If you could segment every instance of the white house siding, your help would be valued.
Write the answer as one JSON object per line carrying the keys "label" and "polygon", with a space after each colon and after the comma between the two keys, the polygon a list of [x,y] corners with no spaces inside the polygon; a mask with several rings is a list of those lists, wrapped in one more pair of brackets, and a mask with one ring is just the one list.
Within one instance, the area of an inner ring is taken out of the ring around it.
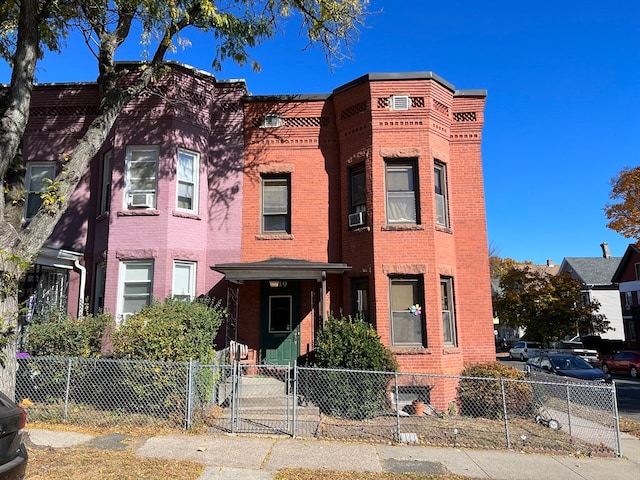
{"label": "white house siding", "polygon": [[624,340],[625,338],[619,290],[590,290],[589,295],[592,300],[596,300],[601,304],[598,313],[603,314],[610,323],[609,326],[613,329],[600,334],[601,338],[613,340]]}

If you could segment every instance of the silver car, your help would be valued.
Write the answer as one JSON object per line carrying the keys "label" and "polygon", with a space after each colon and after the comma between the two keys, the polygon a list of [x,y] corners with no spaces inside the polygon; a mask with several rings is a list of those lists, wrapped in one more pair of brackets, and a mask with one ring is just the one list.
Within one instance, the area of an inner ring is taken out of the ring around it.
{"label": "silver car", "polygon": [[509,359],[518,359],[522,361],[525,361],[531,358],[538,356],[544,352],[543,345],[539,342],[519,341],[510,349],[509,354]]}

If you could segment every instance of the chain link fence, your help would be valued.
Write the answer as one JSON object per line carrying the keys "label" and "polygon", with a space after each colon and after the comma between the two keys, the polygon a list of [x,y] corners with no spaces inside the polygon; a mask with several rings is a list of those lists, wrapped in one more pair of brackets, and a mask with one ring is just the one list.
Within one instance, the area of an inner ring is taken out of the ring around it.
{"label": "chain link fence", "polygon": [[199,428],[213,432],[282,434],[303,437],[373,442],[497,449],[517,449],[522,451],[594,455],[621,455],[615,384],[573,381],[564,377],[531,374],[527,380],[521,380],[261,365],[203,365],[196,362],[175,363],[124,360],[47,357],[18,358],[16,399],[26,406],[29,422],[43,421],[109,427]]}

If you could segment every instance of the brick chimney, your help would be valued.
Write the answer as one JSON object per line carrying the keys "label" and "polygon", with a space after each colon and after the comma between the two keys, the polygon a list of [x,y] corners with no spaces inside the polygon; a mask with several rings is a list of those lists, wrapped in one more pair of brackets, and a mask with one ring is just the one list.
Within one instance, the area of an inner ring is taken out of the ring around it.
{"label": "brick chimney", "polygon": [[609,248],[608,243],[605,242],[600,245],[602,249],[603,254],[603,258],[611,258],[611,256]]}
{"label": "brick chimney", "polygon": [[554,265],[554,263],[552,259],[548,259],[546,263],[547,265],[547,267],[553,267]]}

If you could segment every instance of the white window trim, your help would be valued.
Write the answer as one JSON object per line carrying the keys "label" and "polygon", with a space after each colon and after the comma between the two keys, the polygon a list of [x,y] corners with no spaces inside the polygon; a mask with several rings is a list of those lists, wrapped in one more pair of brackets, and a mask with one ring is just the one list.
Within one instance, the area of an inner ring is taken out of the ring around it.
{"label": "white window trim", "polygon": [[[200,165],[200,154],[196,152],[180,148],[178,150],[178,156],[176,168],[176,177],[177,181],[176,186],[176,210],[193,213],[198,213],[199,184],[200,172],[199,173]],[[190,183],[193,187],[192,208],[179,207],[179,197],[180,189],[179,189],[181,181],[180,176],[180,155],[185,155],[191,157],[193,162],[193,179]]]}
{"label": "white window trim", "polygon": [[147,304],[150,304],[153,300],[153,280],[155,269],[154,261],[151,259],[142,259],[140,260],[133,260],[121,261],[119,265],[118,288],[117,318],[120,322],[130,316],[133,312],[123,312],[124,306],[124,295],[126,274],[127,266],[137,264],[148,264],[151,269],[151,277],[149,289],[149,296]]}
{"label": "white window trim", "polygon": [[[153,205],[149,208],[157,208],[157,204],[159,162],[159,146],[137,145],[129,145],[126,149],[125,172],[125,188],[123,202],[123,207],[125,210],[130,209],[130,196],[135,193],[145,194],[146,193],[153,196]],[[132,191],[130,174],[131,158],[133,152],[151,152],[155,155],[156,165],[156,171],[155,184],[153,190],[140,190]]]}
{"label": "white window trim", "polygon": [[[434,193],[436,205],[435,218],[436,224],[442,227],[450,227],[449,210],[449,202],[448,193],[447,166],[444,162],[436,161],[434,163]],[[440,171],[441,189],[441,193],[435,193],[435,170]],[[438,202],[442,203],[443,215],[442,221],[439,221],[438,214]]]}
{"label": "white window trim", "polygon": [[[188,296],[189,301],[195,299],[196,285],[196,281],[197,263],[195,262],[174,260],[173,265],[172,294],[173,298],[184,298]],[[177,276],[176,271],[177,267],[189,267],[187,291],[182,291],[178,293],[177,292],[180,287],[176,283]]]}
{"label": "white window trim", "polygon": [[28,216],[29,199],[30,193],[40,193],[46,191],[46,188],[37,191],[31,189],[32,170],[37,167],[47,167],[48,170],[51,170],[51,176],[45,178],[49,178],[52,180],[55,178],[56,168],[55,162],[50,161],[48,162],[27,162],[26,166],[27,170],[25,179],[26,195],[24,204],[23,217],[23,221],[30,221],[33,217]]}
{"label": "white window trim", "polygon": [[[418,225],[420,217],[420,206],[418,186],[419,180],[417,177],[417,171],[418,163],[416,159],[411,158],[403,161],[385,161],[385,197],[386,219],[387,224],[402,225]],[[401,170],[403,169],[410,170],[412,175],[413,190],[390,190],[389,180],[388,179],[389,175],[392,170]],[[411,197],[413,201],[413,212],[415,219],[395,217],[392,211],[391,201],[403,197],[407,198]]]}
{"label": "white window trim", "polygon": [[455,311],[454,283],[452,277],[440,277],[441,291],[442,289],[443,283],[448,297],[448,309],[444,309],[444,298],[441,298],[442,308],[443,332],[443,336],[445,331],[445,312],[448,312],[449,317],[448,321],[450,325],[452,339],[449,340],[443,337],[444,345],[450,347],[455,347],[458,345],[457,332],[457,321]]}

